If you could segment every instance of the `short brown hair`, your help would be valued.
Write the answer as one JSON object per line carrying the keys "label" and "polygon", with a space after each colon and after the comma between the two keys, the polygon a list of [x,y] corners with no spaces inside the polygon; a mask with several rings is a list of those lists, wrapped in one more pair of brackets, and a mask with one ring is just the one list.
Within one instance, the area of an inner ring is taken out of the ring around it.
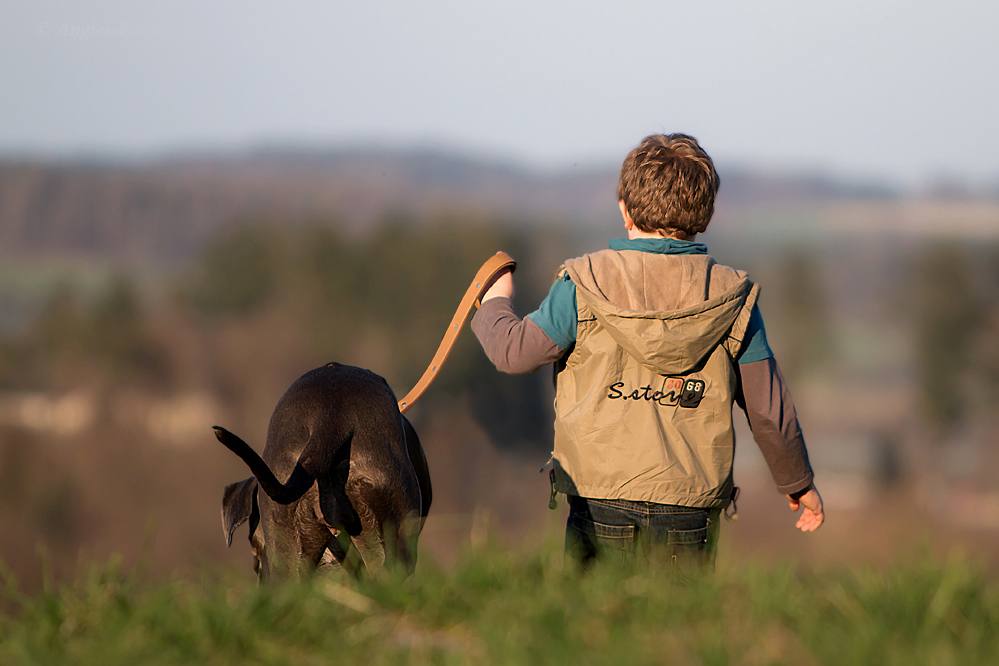
{"label": "short brown hair", "polygon": [[629,215],[637,228],[645,232],[671,232],[683,239],[705,230],[713,214],[714,203],[720,181],[711,159],[694,138],[684,134],[657,135],[647,136],[625,159],[621,168],[617,193],[618,199],[623,201]]}

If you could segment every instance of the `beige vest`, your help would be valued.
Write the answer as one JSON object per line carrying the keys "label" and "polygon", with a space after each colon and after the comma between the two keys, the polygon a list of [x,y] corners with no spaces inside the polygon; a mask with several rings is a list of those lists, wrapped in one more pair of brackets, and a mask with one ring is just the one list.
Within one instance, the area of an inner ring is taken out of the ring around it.
{"label": "beige vest", "polygon": [[695,507],[726,507],[731,494],[734,447],[732,411],[736,381],[733,359],[741,348],[759,289],[743,273],[718,264],[708,255],[666,255],[635,251],[607,250],[565,262],[564,269],[576,285],[578,317],[577,341],[557,379],[554,462],[557,491],[593,498],[638,500]]}

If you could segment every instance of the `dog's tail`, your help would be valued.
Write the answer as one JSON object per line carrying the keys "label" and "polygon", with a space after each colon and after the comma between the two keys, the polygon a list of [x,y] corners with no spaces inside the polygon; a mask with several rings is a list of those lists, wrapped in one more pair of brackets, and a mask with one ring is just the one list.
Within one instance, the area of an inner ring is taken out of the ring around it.
{"label": "dog's tail", "polygon": [[280,504],[289,504],[301,498],[311,487],[315,481],[314,477],[299,464],[295,468],[287,483],[281,483],[260,456],[246,443],[236,435],[219,426],[213,426],[217,439],[246,463],[256,478],[260,487],[271,499]]}

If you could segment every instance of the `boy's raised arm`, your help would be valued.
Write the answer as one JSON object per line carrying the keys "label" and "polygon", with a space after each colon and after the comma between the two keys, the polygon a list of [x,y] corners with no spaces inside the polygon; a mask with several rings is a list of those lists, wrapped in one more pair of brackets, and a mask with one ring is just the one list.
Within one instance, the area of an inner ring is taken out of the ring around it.
{"label": "boy's raised arm", "polygon": [[472,319],[471,327],[491,362],[501,371],[512,374],[523,374],[534,372],[561,357],[563,353],[556,343],[532,320],[519,318],[514,309],[512,300],[515,290],[512,278],[512,273],[508,271],[498,277],[483,296],[481,306]]}

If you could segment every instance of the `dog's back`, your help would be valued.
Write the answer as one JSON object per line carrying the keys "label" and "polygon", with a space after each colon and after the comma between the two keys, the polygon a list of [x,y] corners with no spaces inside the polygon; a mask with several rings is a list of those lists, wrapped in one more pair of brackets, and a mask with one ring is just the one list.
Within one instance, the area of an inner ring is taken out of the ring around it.
{"label": "dog's back", "polygon": [[[399,410],[395,396],[382,377],[363,369],[332,363],[304,374],[284,394],[273,412],[262,457],[236,435],[216,426],[216,437],[245,461],[256,476],[227,488],[223,504],[223,523],[229,542],[234,528],[249,518],[257,562],[265,561],[264,570],[272,569],[271,554],[282,559],[281,570],[290,570],[287,550],[293,547],[301,558],[314,564],[332,561],[354,569],[361,564],[350,553],[355,547],[367,569],[379,569],[388,558],[410,568],[416,563],[415,542],[430,507],[431,489],[427,463],[415,431]],[[255,514],[263,532],[254,535]],[[258,498],[257,484],[264,491]]]}
{"label": "dog's back", "polygon": [[298,379],[281,398],[273,413],[262,458],[275,473],[286,478],[299,463],[317,480],[322,513],[329,525],[348,531],[368,567],[396,554],[406,566],[415,561],[415,553],[410,551],[429,508],[430,498],[429,474],[421,480],[421,471],[426,474],[426,462],[417,440],[416,445],[421,460],[412,460],[406,437],[415,438],[415,433],[399,412],[395,395],[382,377],[364,369],[332,363],[309,372]]}

